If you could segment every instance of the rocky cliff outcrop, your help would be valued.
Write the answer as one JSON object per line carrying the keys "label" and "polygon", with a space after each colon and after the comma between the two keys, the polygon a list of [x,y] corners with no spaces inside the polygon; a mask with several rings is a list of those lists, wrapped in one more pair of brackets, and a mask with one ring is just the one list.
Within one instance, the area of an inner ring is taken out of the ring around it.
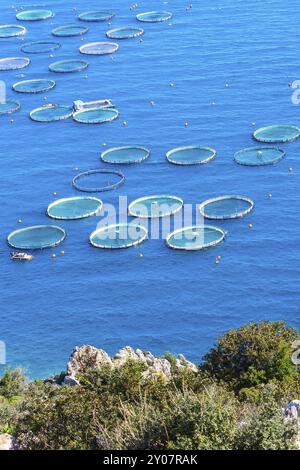
{"label": "rocky cliff outcrop", "polygon": [[0,434],[0,451],[3,450],[14,450],[15,448],[15,441],[14,437],[8,434],[4,433],[5,434]]}
{"label": "rocky cliff outcrop", "polygon": [[64,383],[70,385],[78,385],[78,375],[92,369],[101,369],[104,365],[113,368],[119,367],[129,360],[139,362],[144,364],[146,368],[142,375],[145,380],[159,377],[166,381],[170,380],[171,376],[172,365],[179,369],[188,369],[197,373],[197,366],[186,359],[183,355],[179,355],[172,364],[168,359],[156,357],[150,352],[144,352],[139,349],[134,350],[129,345],[119,351],[116,355],[111,358],[104,350],[89,345],[85,345],[80,347],[76,347],[73,351],[69,359],[67,366],[67,374],[64,379]]}

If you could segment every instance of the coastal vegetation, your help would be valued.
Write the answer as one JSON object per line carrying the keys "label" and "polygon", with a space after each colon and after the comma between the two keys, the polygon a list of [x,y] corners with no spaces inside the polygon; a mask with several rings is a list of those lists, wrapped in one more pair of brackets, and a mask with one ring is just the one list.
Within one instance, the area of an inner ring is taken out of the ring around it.
{"label": "coastal vegetation", "polygon": [[125,449],[168,449],[267,450],[271,449],[284,450],[297,448],[298,424],[296,420],[284,418],[283,410],[289,401],[300,398],[300,373],[291,359],[293,354],[292,343],[299,339],[299,333],[282,322],[258,322],[230,331],[218,339],[216,344],[196,367],[180,355],[178,359],[168,353],[162,358],[156,358],[150,353],[126,348],[112,359],[104,351],[85,346],[74,351],[68,364],[67,371],[45,380],[28,380],[20,369],[6,370],[0,380],[0,433],[7,433],[14,436],[16,447],[20,449]]}

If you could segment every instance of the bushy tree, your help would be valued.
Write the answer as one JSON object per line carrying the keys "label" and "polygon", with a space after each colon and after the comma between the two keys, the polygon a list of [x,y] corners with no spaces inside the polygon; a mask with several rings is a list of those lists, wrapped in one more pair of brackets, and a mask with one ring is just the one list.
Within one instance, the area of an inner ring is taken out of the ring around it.
{"label": "bushy tree", "polygon": [[275,322],[263,321],[265,322],[252,323],[235,330],[231,330],[218,339],[217,344],[204,358],[203,368],[208,371],[215,377],[231,384],[237,390],[256,386],[262,383],[266,383],[273,379],[284,380],[295,375],[296,371],[291,359],[292,353],[291,344],[300,337],[297,331],[286,326],[284,322]]}
{"label": "bushy tree", "polygon": [[18,368],[13,370],[9,369],[5,371],[0,381],[0,395],[10,400],[12,397],[22,395],[25,389],[27,384],[27,380],[24,373],[22,369]]}

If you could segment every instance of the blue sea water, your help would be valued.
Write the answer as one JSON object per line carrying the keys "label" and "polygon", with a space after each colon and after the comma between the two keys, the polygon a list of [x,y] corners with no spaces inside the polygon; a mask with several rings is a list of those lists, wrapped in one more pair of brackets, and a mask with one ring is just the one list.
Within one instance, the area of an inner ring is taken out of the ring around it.
{"label": "blue sea water", "polygon": [[[24,24],[29,32],[22,38],[0,39],[1,57],[23,56],[19,49],[24,42],[59,39],[51,36],[51,30],[59,26],[77,22],[77,13],[100,8],[112,9],[117,13],[110,26],[105,23],[86,23],[91,30],[83,37],[59,38],[62,47],[52,53],[31,55],[32,64],[26,69],[0,73],[0,79],[6,82],[9,99],[20,99],[22,110],[12,115],[0,116],[0,147],[1,229],[0,270],[1,276],[0,339],[6,343],[8,366],[24,366],[32,377],[45,377],[64,368],[69,354],[75,345],[92,344],[113,353],[127,344],[158,354],[168,351],[182,353],[197,363],[222,332],[253,320],[285,320],[291,325],[299,328],[300,272],[299,267],[300,141],[282,145],[288,155],[278,165],[252,168],[239,166],[232,161],[235,151],[254,145],[251,135],[256,128],[277,123],[300,125],[300,107],[292,104],[289,83],[300,78],[299,55],[300,34],[298,2],[281,0],[214,0],[210,2],[195,1],[191,10],[186,12],[187,0],[149,0],[139,3],[140,7],[130,11],[128,1],[112,0],[106,4],[93,0],[15,2],[1,0],[1,23],[16,24],[14,7],[42,6],[54,11],[56,16],[50,20]],[[60,248],[35,253],[33,262],[21,263],[10,261],[6,237],[11,231],[24,226],[49,223],[45,211],[57,191],[57,197],[80,195],[70,184],[78,171],[111,166],[100,162],[100,154],[105,148],[121,145],[141,145],[151,148],[151,157],[141,164],[124,167],[127,182],[116,191],[98,194],[104,202],[116,204],[120,195],[128,197],[129,201],[150,194],[168,193],[182,197],[186,203],[199,203],[208,198],[226,194],[243,194],[255,200],[255,210],[245,219],[216,223],[229,232],[226,242],[206,252],[180,252],[168,249],[162,240],[148,240],[138,248],[111,251],[92,248],[87,241],[98,221],[94,218],[58,224],[67,230],[68,237]],[[77,99],[87,101],[111,97],[121,113],[117,121],[93,127],[69,120],[50,124],[31,122],[28,112],[45,103],[43,94],[21,96],[10,89],[14,82],[20,81],[20,73],[24,79],[43,78],[56,80],[56,88],[46,93],[49,102],[70,104]],[[142,42],[133,39],[120,42],[120,50],[113,56],[81,56],[78,50],[83,43],[105,40],[106,30],[127,25],[142,26],[146,30]],[[171,148],[184,145],[202,145],[216,148],[218,153],[215,160],[206,165],[184,167],[168,164],[164,154]],[[55,74],[47,71],[50,63],[71,58],[89,60],[90,68],[78,74]],[[173,19],[165,23],[149,24],[136,22],[134,14],[149,10],[168,10],[174,13]],[[215,263],[216,256],[222,256],[220,264]]]}

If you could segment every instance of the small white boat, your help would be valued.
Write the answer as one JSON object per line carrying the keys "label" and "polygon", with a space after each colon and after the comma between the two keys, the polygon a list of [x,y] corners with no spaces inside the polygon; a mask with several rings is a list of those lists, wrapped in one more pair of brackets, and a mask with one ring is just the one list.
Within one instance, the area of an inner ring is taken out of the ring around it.
{"label": "small white boat", "polygon": [[12,252],[11,255],[11,259],[14,260],[24,260],[29,261],[33,259],[33,256],[31,254],[20,252]]}
{"label": "small white boat", "polygon": [[100,100],[88,102],[84,102],[81,100],[77,100],[73,102],[74,111],[79,111],[89,109],[102,108],[115,107],[110,99],[102,99],[104,100]]}

